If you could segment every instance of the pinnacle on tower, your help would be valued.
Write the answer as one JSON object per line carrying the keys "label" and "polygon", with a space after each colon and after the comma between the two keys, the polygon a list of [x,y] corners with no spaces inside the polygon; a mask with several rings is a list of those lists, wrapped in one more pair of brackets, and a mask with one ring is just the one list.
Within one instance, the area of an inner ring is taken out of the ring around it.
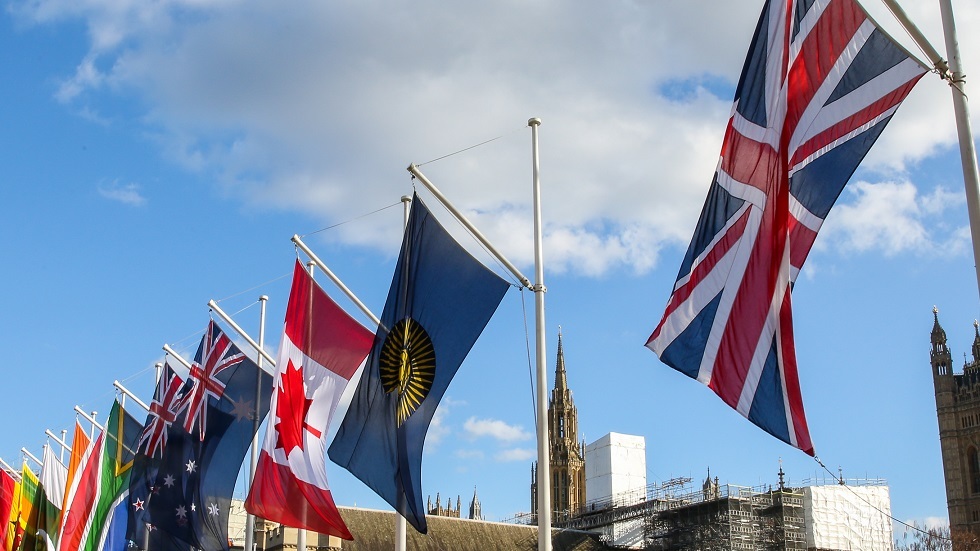
{"label": "pinnacle on tower", "polygon": [[934,306],[933,310],[934,318],[934,325],[931,334],[931,341],[933,345],[945,345],[947,340],[946,335],[938,320],[938,308]]}
{"label": "pinnacle on tower", "polygon": [[974,362],[976,363],[980,362],[980,322],[974,319],[975,337],[972,349]]}
{"label": "pinnacle on tower", "polygon": [[568,389],[567,379],[563,351],[561,327],[559,325],[557,356],[555,382],[555,390],[563,392]]}

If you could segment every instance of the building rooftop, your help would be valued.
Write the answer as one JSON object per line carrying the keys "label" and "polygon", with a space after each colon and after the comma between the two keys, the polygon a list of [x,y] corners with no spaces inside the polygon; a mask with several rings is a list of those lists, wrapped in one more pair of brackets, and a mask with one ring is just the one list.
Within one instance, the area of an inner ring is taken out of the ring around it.
{"label": "building rooftop", "polygon": [[[414,551],[436,550],[481,551],[488,549],[531,551],[537,549],[537,527],[523,525],[429,516],[427,520],[428,534],[420,534],[409,526],[407,533],[407,548]],[[342,516],[355,538],[354,542],[344,541],[341,548],[346,551],[388,551],[394,547],[395,516],[394,512],[344,507],[339,507]],[[553,530],[553,551],[585,551],[611,549],[599,541],[599,534],[575,530]]]}

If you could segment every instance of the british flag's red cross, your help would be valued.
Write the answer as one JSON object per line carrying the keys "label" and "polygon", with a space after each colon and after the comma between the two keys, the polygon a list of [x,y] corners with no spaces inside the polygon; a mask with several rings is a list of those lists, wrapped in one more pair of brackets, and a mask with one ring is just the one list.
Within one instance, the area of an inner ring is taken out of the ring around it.
{"label": "british flag's red cross", "polygon": [[790,292],[824,219],[846,183],[884,127],[925,70],[880,30],[853,0],[769,0],[764,8],[740,79],[716,174],[665,312],[647,344],[665,363],[706,384],[739,413],[777,437],[813,455],[799,387],[792,324]]}
{"label": "british flag's red cross", "polygon": [[166,446],[169,426],[175,421],[178,414],[181,396],[179,392],[183,386],[184,382],[172,369],[169,365],[166,365],[157,387],[149,411],[150,419],[140,435],[138,446],[139,451],[150,457],[157,456],[161,457]]}
{"label": "british flag's red cross", "polygon": [[217,378],[222,372],[241,363],[246,358],[212,320],[194,362],[191,367],[188,379],[192,386],[180,400],[179,409],[185,411],[183,428],[190,434],[197,424],[200,438],[203,442],[207,427],[207,409],[206,404],[209,397],[219,399],[223,396],[226,384]]}

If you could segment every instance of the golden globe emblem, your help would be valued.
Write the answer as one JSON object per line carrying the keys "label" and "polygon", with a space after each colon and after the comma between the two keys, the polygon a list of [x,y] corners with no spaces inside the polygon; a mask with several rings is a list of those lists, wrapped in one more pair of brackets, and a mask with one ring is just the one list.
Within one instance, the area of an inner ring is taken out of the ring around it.
{"label": "golden globe emblem", "polygon": [[396,393],[396,421],[398,428],[414,412],[426,397],[431,388],[435,373],[435,354],[431,339],[423,327],[416,321],[409,317],[397,322],[388,334],[382,346],[379,359],[379,373],[382,385],[386,394]]}

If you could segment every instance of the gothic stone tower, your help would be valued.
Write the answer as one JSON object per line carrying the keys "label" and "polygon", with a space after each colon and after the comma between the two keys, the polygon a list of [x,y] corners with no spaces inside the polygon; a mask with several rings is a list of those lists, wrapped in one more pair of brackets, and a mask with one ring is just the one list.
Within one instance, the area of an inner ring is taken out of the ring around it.
{"label": "gothic stone tower", "polygon": [[[549,449],[550,453],[550,468],[552,479],[552,513],[555,520],[564,520],[576,515],[586,502],[585,486],[584,442],[578,442],[577,409],[572,398],[572,391],[568,388],[563,351],[561,332],[559,330],[555,382],[548,410]],[[531,502],[532,511],[537,512],[537,487],[536,465],[532,465]]]}
{"label": "gothic stone tower", "polygon": [[932,368],[949,517],[951,530],[956,531],[970,530],[980,534],[980,443],[980,329],[974,321],[975,337],[972,349],[973,361],[965,364],[962,374],[954,375],[952,369],[952,357],[947,344],[946,335],[938,320],[938,310],[934,309],[934,324],[931,334],[931,364]]}

